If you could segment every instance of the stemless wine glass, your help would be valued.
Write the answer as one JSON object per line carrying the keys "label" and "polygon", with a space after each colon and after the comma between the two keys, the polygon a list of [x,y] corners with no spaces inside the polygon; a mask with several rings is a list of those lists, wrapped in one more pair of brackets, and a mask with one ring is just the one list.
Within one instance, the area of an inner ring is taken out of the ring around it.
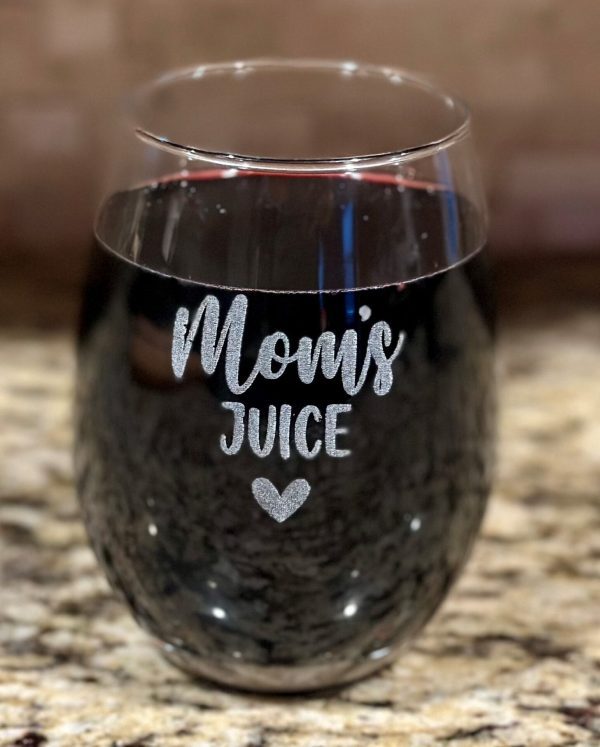
{"label": "stemless wine glass", "polygon": [[168,74],[139,91],[130,102],[124,145],[116,150],[113,185],[96,222],[97,250],[85,295],[80,336],[77,406],[76,472],[86,525],[95,551],[113,586],[123,594],[137,621],[161,641],[169,659],[189,671],[232,686],[269,691],[301,691],[350,681],[383,666],[431,617],[463,565],[479,527],[489,487],[494,420],[493,315],[482,250],[487,222],[465,105],[403,71],[347,63],[263,60],[197,67]]}

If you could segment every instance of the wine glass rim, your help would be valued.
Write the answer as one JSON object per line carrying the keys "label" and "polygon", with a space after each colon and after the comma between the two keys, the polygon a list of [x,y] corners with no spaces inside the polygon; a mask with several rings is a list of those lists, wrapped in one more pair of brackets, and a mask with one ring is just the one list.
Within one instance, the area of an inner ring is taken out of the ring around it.
{"label": "wine glass rim", "polygon": [[[199,160],[235,169],[274,172],[345,172],[377,167],[394,166],[421,158],[429,157],[452,146],[469,135],[471,118],[469,107],[462,99],[442,89],[426,78],[401,68],[345,61],[310,58],[260,58],[198,65],[174,69],[137,88],[126,100],[127,117],[137,137],[147,144],[190,160]],[[186,80],[200,79],[207,75],[222,74],[237,75],[268,69],[279,71],[308,71],[377,77],[388,81],[396,87],[418,90],[442,102],[448,111],[456,115],[458,123],[438,138],[400,149],[346,156],[318,157],[274,157],[208,149],[176,141],[167,135],[144,126],[138,115],[139,108],[148,97],[161,89]]]}

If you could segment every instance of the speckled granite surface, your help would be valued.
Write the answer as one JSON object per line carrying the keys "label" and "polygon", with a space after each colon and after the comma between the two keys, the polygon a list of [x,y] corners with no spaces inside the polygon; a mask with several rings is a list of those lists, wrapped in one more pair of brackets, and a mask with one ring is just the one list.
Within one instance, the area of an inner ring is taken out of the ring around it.
{"label": "speckled granite surface", "polygon": [[74,359],[67,335],[0,331],[0,745],[154,746],[217,745],[240,747],[354,747],[360,745],[528,745],[600,745],[600,318],[589,313],[568,315],[559,324],[507,328],[501,352],[503,406],[498,483],[481,538],[465,574],[423,636],[389,670],[332,695],[307,698],[249,697],[195,683],[163,661],[155,644],[138,628],[110,592],[86,543],[73,492],[70,458],[70,400]]}

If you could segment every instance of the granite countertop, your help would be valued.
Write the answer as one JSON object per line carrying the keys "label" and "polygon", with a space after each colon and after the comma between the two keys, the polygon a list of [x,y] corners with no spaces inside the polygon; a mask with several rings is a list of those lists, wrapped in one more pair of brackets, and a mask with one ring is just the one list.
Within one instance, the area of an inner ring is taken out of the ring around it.
{"label": "granite countertop", "polygon": [[70,403],[73,369],[72,347],[68,334],[27,331],[0,331],[0,745],[92,745],[142,747],[205,745],[241,747],[350,747],[366,745],[503,745],[535,747],[600,744],[600,417],[600,326],[598,316],[581,311],[549,324],[508,326],[501,347],[502,414],[498,480],[481,537],[466,571],[427,630],[390,669],[335,694],[306,697],[246,696],[195,683],[163,660],[157,646],[136,625],[108,588],[87,545],[74,496],[70,456]]}

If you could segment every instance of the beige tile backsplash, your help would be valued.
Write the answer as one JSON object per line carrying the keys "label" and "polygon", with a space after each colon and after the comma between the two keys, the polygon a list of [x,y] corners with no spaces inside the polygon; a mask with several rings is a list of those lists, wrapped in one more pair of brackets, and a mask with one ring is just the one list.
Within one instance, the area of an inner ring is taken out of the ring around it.
{"label": "beige tile backsplash", "polygon": [[107,146],[111,102],[125,89],[165,68],[208,61],[269,55],[350,58],[405,67],[433,77],[470,101],[492,212],[492,241],[502,251],[586,251],[600,244],[600,49],[600,0],[273,0],[0,0],[0,228],[6,249],[43,256],[74,257],[86,244]]}

